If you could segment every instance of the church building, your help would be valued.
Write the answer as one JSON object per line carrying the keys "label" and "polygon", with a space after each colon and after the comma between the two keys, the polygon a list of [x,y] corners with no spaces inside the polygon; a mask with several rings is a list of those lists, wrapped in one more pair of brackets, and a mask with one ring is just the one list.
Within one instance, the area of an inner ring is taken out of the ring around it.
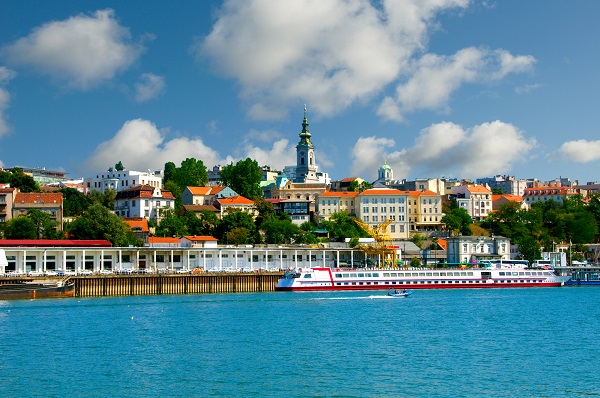
{"label": "church building", "polygon": [[285,166],[284,173],[289,179],[295,183],[306,183],[317,184],[321,183],[328,184],[330,183],[329,177],[327,173],[318,172],[318,168],[316,164],[315,153],[315,147],[311,141],[311,133],[309,132],[306,105],[304,108],[304,116],[302,124],[302,130],[299,135],[300,140],[296,147],[297,162],[295,166]]}

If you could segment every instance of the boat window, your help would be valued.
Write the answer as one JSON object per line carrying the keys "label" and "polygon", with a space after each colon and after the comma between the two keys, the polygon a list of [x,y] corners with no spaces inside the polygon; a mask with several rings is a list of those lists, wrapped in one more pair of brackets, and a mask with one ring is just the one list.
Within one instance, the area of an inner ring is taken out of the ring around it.
{"label": "boat window", "polygon": [[425,276],[425,273],[421,272],[422,273],[418,273],[419,276]]}
{"label": "boat window", "polygon": [[364,277],[364,274],[363,273],[359,273],[358,275],[357,273],[358,277]]}
{"label": "boat window", "polygon": [[440,276],[446,276],[446,272],[440,272]]}
{"label": "boat window", "polygon": [[432,273],[431,272],[427,272],[426,275],[427,276],[432,276]]}
{"label": "boat window", "polygon": [[304,278],[312,278],[312,274],[306,274],[305,273]]}
{"label": "boat window", "polygon": [[335,274],[335,277],[338,278],[342,278],[342,274]]}
{"label": "boat window", "polygon": [[353,282],[350,284],[355,285],[356,285],[356,282]]}
{"label": "boat window", "polygon": [[500,273],[499,271],[499,276],[505,276],[505,272],[501,271]]}
{"label": "boat window", "polygon": [[359,282],[359,285],[363,285],[364,283],[363,282]]}
{"label": "boat window", "polygon": [[371,274],[370,273],[366,273],[365,276],[367,277],[371,277]]}
{"label": "boat window", "polygon": [[397,277],[398,276],[397,273],[391,273],[391,277]]}
{"label": "boat window", "polygon": [[469,272],[467,272],[467,276],[473,276],[473,272],[471,271]]}
{"label": "boat window", "polygon": [[518,272],[512,272],[512,276],[518,276]]}
{"label": "boat window", "polygon": [[432,276],[440,276],[440,273],[436,272],[432,274],[434,275]]}
{"label": "boat window", "polygon": [[520,277],[521,276],[524,276],[524,272],[519,272]]}
{"label": "boat window", "polygon": [[379,273],[373,273],[373,277],[379,277]]}
{"label": "boat window", "polygon": [[525,272],[525,275],[529,275],[527,276],[531,275],[531,272]]}

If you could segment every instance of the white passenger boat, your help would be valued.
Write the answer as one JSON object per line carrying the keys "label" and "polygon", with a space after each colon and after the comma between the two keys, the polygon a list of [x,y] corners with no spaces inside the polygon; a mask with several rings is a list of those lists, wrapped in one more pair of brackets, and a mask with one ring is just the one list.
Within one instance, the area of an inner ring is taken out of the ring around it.
{"label": "white passenger boat", "polygon": [[398,289],[466,288],[504,288],[527,287],[557,287],[563,285],[571,276],[558,276],[551,270],[515,268],[497,268],[431,269],[422,268],[416,269],[334,269],[333,268],[300,268],[287,271],[283,278],[279,279],[276,287],[277,291],[377,290]]}

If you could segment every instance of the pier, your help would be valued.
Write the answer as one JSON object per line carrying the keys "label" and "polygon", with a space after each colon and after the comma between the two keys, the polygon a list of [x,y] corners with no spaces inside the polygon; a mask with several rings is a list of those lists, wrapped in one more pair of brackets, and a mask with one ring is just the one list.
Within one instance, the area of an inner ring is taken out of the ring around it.
{"label": "pier", "polygon": [[128,275],[92,276],[78,276],[70,278],[75,287],[74,297],[95,297],[118,296],[149,295],[171,295],[250,292],[274,292],[277,280],[283,276],[283,272],[266,272],[264,273],[229,273],[175,274]]}

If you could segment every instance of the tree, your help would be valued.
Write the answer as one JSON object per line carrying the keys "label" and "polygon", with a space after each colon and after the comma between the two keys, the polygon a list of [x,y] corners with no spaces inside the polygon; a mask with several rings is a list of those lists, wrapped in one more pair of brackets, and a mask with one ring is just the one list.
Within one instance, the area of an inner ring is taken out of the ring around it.
{"label": "tree", "polygon": [[539,244],[533,236],[526,236],[521,239],[518,245],[519,247],[519,251],[524,259],[529,261],[530,264],[533,264],[534,260],[541,258],[541,248]]}
{"label": "tree", "polygon": [[253,218],[250,214],[237,210],[228,213],[224,215],[216,230],[216,238],[218,238],[221,243],[233,243],[237,244],[244,243],[256,243],[256,227],[254,223]]}
{"label": "tree", "polygon": [[188,235],[188,230],[186,224],[186,217],[180,217],[175,213],[173,209],[165,209],[161,211],[161,218],[155,232],[157,236],[168,237],[179,237],[183,236]]}
{"label": "tree", "polygon": [[10,171],[4,171],[0,172],[0,183],[9,183],[11,187],[17,188],[22,192],[39,192],[40,190],[39,184],[34,180],[32,176],[26,174],[19,168],[14,168]]}
{"label": "tree", "polygon": [[32,209],[28,211],[27,216],[34,223],[36,230],[36,239],[58,239],[63,237],[63,235],[57,231],[57,222],[53,222],[49,214],[36,209]]}
{"label": "tree", "polygon": [[467,211],[464,209],[456,207],[455,208],[451,208],[441,220],[442,223],[445,224],[447,230],[451,231],[455,234],[459,232],[465,235],[471,235],[471,231],[470,226],[472,224],[472,220]]}
{"label": "tree", "polygon": [[260,228],[260,227],[263,222],[275,217],[274,207],[272,203],[269,202],[263,198],[257,198],[254,202],[256,210],[258,211],[258,215],[255,219],[256,226]]}
{"label": "tree", "polygon": [[247,159],[238,161],[235,165],[232,163],[224,167],[220,172],[220,180],[222,184],[229,187],[242,196],[252,200],[255,200],[262,197],[262,190],[260,186],[260,183],[262,179],[262,171],[257,162],[249,158],[245,158]]}
{"label": "tree", "polygon": [[18,216],[20,217],[13,218],[5,222],[3,229],[5,239],[38,239],[37,230],[35,223],[28,217],[24,216]]}
{"label": "tree", "polygon": [[120,160],[116,165],[115,163],[115,170],[117,171],[121,171],[125,170],[125,168]]}
{"label": "tree", "polygon": [[205,186],[208,182],[208,175],[206,167],[202,161],[194,158],[187,158],[181,162],[181,165],[178,169],[173,162],[168,162],[165,164],[163,185],[165,189],[171,191],[175,199],[175,209],[178,210],[181,206],[181,197],[184,190],[189,186]]}
{"label": "tree", "polygon": [[185,220],[185,224],[190,235],[209,236],[214,236],[219,223],[219,219],[214,212],[207,210],[202,210],[199,214],[189,211],[185,212],[183,216]]}
{"label": "tree", "polygon": [[84,214],[67,225],[67,232],[75,239],[90,239],[94,240],[103,239],[110,241],[115,246],[122,247],[132,245],[137,246],[141,246],[142,242],[138,239],[128,225],[118,216],[113,213],[100,203],[93,203]]}
{"label": "tree", "polygon": [[91,191],[88,196],[92,203],[96,203],[100,204],[106,208],[110,210],[114,210],[114,203],[117,194],[115,190],[111,189],[108,189],[103,192],[96,190]]}
{"label": "tree", "polygon": [[321,228],[326,229],[329,233],[329,238],[332,240],[341,240],[346,238],[361,237],[369,237],[368,233],[362,229],[346,211],[342,211],[333,214],[330,219],[321,222]]}
{"label": "tree", "polygon": [[61,192],[63,196],[63,215],[66,217],[72,217],[80,215],[92,204],[91,198],[87,196],[75,189],[71,188],[63,188],[58,191]]}
{"label": "tree", "polygon": [[265,243],[276,244],[291,243],[293,239],[299,232],[299,227],[291,222],[291,219],[283,219],[272,217],[271,218],[263,222],[260,228],[265,234]]}

